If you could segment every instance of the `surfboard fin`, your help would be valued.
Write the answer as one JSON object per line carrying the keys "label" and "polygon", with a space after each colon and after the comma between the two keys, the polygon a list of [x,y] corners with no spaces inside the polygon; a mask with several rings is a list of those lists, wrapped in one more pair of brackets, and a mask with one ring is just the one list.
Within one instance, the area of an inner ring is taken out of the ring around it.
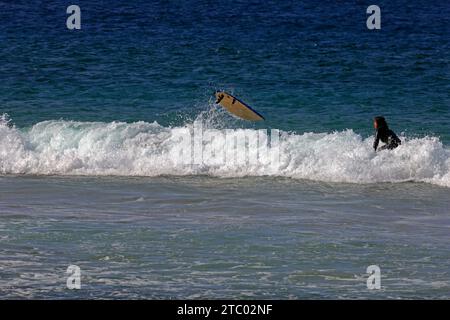
{"label": "surfboard fin", "polygon": [[218,104],[223,100],[224,96],[222,93],[218,98],[215,103]]}

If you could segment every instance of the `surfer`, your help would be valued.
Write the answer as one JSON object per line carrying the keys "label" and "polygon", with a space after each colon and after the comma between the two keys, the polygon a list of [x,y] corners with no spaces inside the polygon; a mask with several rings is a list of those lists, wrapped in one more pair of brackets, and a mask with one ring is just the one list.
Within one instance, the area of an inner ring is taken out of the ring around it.
{"label": "surfer", "polygon": [[392,150],[396,148],[401,144],[401,140],[398,137],[393,131],[389,129],[388,125],[384,117],[379,116],[374,118],[374,127],[376,130],[375,140],[373,146],[376,152],[378,147],[380,139],[385,144],[377,150],[381,150],[380,151],[385,149]]}

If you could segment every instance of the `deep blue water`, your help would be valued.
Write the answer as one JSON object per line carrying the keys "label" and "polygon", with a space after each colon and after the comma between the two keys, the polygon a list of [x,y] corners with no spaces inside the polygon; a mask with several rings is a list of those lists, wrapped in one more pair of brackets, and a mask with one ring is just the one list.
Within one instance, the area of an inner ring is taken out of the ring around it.
{"label": "deep blue water", "polygon": [[[349,128],[366,136],[372,134],[371,117],[384,114],[396,130],[415,136],[434,135],[449,143],[450,108],[449,29],[450,6],[447,1],[377,1],[381,9],[382,30],[367,31],[366,22],[368,1],[321,2],[311,1],[120,1],[87,1],[79,0],[82,15],[82,30],[68,30],[65,25],[67,1],[28,1],[0,2],[0,77],[0,111],[9,114],[17,126],[28,126],[43,120],[58,119],[89,121],[156,121],[163,125],[178,125],[208,107],[208,102],[215,88],[232,91],[259,111],[268,119],[261,127],[274,127],[286,130],[324,132]],[[239,122],[238,126],[251,126]]]}
{"label": "deep blue water", "polygon": [[[373,1],[118,1],[44,1],[0,1],[0,298],[272,298],[293,299],[368,298],[450,298],[449,208],[450,190],[450,6],[448,1],[376,1],[381,8],[381,30],[371,31],[366,29],[366,9]],[[243,132],[240,128],[281,129],[280,165],[215,164],[210,156],[199,167],[176,164],[179,141],[172,137],[182,129],[191,129],[195,120],[212,128]],[[213,92],[218,89],[230,91],[264,115],[267,120],[257,124],[237,120],[213,104]],[[376,153],[372,150],[372,117],[383,114],[404,142],[397,150]],[[82,291],[66,289],[66,268],[73,263],[82,269]],[[382,274],[382,289],[374,292],[366,288],[366,267],[379,264]],[[81,6],[81,30],[66,29],[66,8],[73,3]]]}

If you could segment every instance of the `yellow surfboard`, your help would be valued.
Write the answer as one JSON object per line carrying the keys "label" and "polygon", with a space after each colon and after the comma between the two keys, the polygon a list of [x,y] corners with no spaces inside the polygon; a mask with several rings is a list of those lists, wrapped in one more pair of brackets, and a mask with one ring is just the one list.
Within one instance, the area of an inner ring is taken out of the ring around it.
{"label": "yellow surfboard", "polygon": [[263,116],[246,104],[235,97],[227,93],[222,91],[215,92],[216,103],[219,104],[231,113],[242,119],[252,121],[258,121],[265,120]]}

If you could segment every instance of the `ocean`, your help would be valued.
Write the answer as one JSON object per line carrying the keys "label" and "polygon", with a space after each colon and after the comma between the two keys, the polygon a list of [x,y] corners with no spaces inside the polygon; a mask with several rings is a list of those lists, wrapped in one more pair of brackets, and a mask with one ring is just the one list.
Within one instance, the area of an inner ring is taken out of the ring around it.
{"label": "ocean", "polygon": [[[377,1],[381,11],[381,30],[366,29],[368,1],[199,1],[75,0],[81,11],[81,30],[69,30],[66,25],[68,1],[0,1],[0,201],[0,298],[5,299],[366,299],[450,299],[450,133],[450,6],[447,1]],[[240,121],[214,102],[214,91],[222,89],[237,96],[265,117],[265,122]],[[374,152],[372,145],[374,139],[373,117],[383,115],[403,142],[396,150]],[[237,155],[258,155],[259,162],[217,161],[217,153],[225,148],[227,135],[246,136],[245,144],[235,144]],[[196,163],[193,150],[179,151],[194,143],[188,139],[198,126],[214,134],[214,140],[200,142],[207,150]],[[66,281],[70,264],[80,267],[81,289],[69,290]],[[367,267],[377,265],[381,273],[381,288],[369,290]],[[258,132],[267,132],[272,141],[267,153],[262,145],[251,143]]]}

